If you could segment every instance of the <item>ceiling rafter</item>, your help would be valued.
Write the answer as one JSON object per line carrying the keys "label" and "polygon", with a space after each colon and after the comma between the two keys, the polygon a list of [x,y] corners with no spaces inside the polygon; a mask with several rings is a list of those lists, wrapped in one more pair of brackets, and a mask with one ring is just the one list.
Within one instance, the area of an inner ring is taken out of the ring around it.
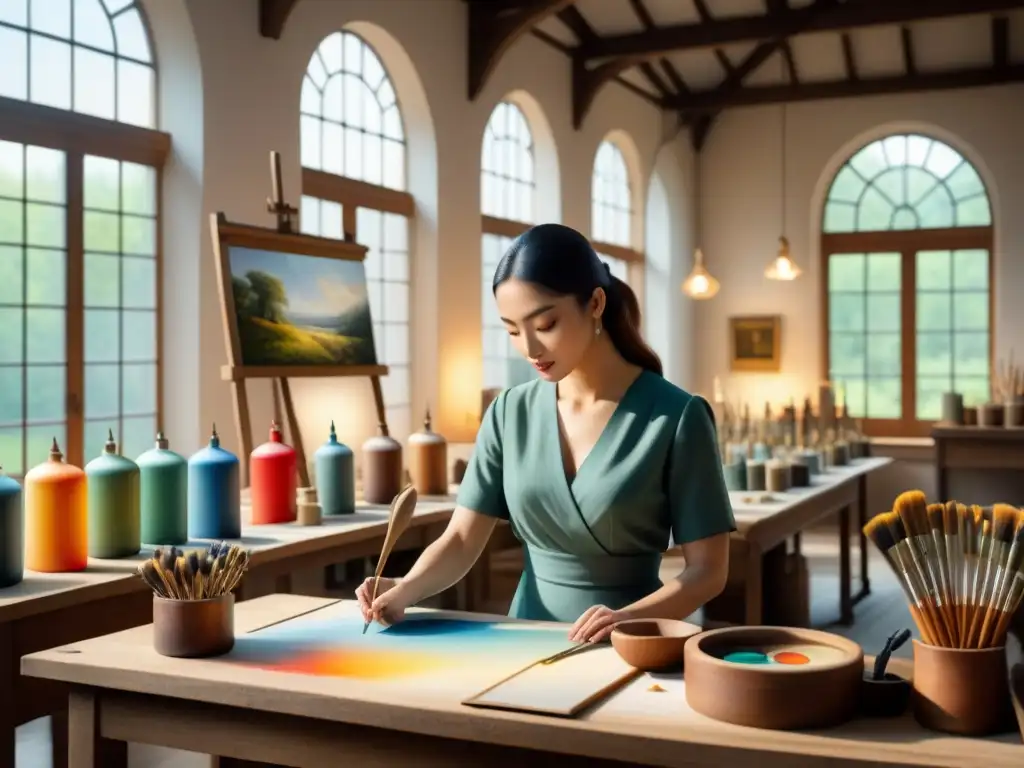
{"label": "ceiling rafter", "polygon": [[659,27],[654,30],[602,37],[578,53],[588,62],[615,59],[631,60],[632,64],[679,50],[710,48],[789,37],[810,32],[840,31],[882,25],[899,25],[921,20],[1004,12],[1022,7],[1018,0],[876,0],[847,0],[828,14],[819,14],[813,5],[796,8],[788,8],[781,12]]}
{"label": "ceiling rafter", "polygon": [[[708,23],[714,20],[705,0],[693,0],[694,6],[702,23]],[[721,48],[714,48],[714,54],[727,76],[734,68],[732,62]]]}
{"label": "ceiling rafter", "polygon": [[[674,91],[666,85],[664,80],[660,77],[650,62],[641,62],[640,68],[647,78],[654,84],[656,88],[667,96],[673,94],[690,92],[682,76],[670,61],[663,57],[659,59],[659,64],[668,79],[674,84],[679,83],[682,87],[676,86]],[[646,30],[656,29],[656,25],[648,10],[641,0],[628,0],[633,11],[640,21]]]}
{"label": "ceiling rafter", "polygon": [[739,88],[731,93],[721,92],[717,89],[668,102],[665,107],[693,115],[704,112],[716,112],[730,108],[770,104],[942,90],[948,90],[1024,82],[1024,64],[1008,64],[1003,68],[977,68],[946,72],[933,72],[830,82],[806,83],[796,86],[788,85]]}
{"label": "ceiling rafter", "polygon": [[479,95],[500,59],[513,43],[537,24],[571,5],[572,0],[481,0],[470,0],[468,4],[468,31],[469,35],[468,54],[468,96],[471,102]]}
{"label": "ceiling rafter", "polygon": [[259,0],[258,16],[260,36],[278,41],[281,37],[287,20],[298,0]]}
{"label": "ceiling rafter", "polygon": [[1009,21],[1007,17],[1003,16],[997,16],[992,19],[992,26],[991,30],[992,38],[993,67],[999,70],[1005,69],[1009,64]]}
{"label": "ceiling rafter", "polygon": [[844,61],[847,78],[852,81],[858,80],[859,76],[851,36],[847,33],[841,34],[841,41]]}
{"label": "ceiling rafter", "polygon": [[905,71],[909,75],[913,75],[917,73],[917,69],[914,51],[912,35],[910,28],[906,26],[900,28],[901,47]]}

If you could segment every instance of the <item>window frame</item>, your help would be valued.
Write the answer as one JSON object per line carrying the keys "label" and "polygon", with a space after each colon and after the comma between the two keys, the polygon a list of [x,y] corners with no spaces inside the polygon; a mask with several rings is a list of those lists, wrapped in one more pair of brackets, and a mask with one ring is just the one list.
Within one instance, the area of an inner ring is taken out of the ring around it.
{"label": "window frame", "polygon": [[[629,282],[633,282],[639,269],[643,268],[645,261],[645,257],[643,252],[633,247],[591,239],[592,246],[598,254],[616,259],[626,264]],[[607,143],[621,156],[626,170],[626,184],[628,196],[630,203],[628,214],[630,218],[629,227],[629,240],[633,240],[635,228],[634,219],[637,213],[633,208],[634,196],[633,186],[629,176],[629,168],[621,148],[614,140],[606,138],[599,143],[594,155],[591,172],[591,191],[590,196],[591,218],[591,232],[594,228],[593,211],[596,206],[605,204],[595,198],[594,178],[598,171],[597,164],[602,145]]]}
{"label": "window frame", "polygon": [[[165,132],[12,98],[0,97],[0,140],[57,150],[65,153],[66,173],[66,250],[65,361],[66,377],[65,414],[67,434],[62,449],[67,463],[84,466],[86,455],[84,437],[86,416],[84,410],[85,397],[84,218],[84,162],[87,155],[140,164],[154,169],[156,187],[155,248],[156,313],[156,419],[158,428],[162,428],[164,412],[163,369],[163,171],[171,150],[171,135]],[[154,99],[159,91],[159,70],[154,56]],[[23,473],[10,475],[21,480],[30,467],[24,466]],[[148,33],[147,19],[143,13],[144,25]],[[22,422],[22,430],[30,424]]]}
{"label": "window frame", "polygon": [[823,268],[821,272],[820,293],[823,321],[821,379],[829,382],[831,329],[830,322],[829,259],[834,255],[856,253],[888,252],[901,254],[901,281],[900,296],[901,318],[901,417],[897,419],[860,418],[866,436],[882,438],[929,437],[936,422],[916,419],[917,382],[916,255],[919,251],[983,249],[988,253],[989,284],[988,289],[989,325],[988,329],[990,380],[994,349],[994,297],[992,286],[994,259],[994,226],[827,233],[821,233],[821,252]]}

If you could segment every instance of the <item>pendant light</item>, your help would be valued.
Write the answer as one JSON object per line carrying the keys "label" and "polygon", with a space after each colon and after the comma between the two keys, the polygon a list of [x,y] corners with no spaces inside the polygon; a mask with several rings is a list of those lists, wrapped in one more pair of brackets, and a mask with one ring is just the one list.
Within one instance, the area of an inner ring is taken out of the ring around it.
{"label": "pendant light", "polygon": [[[776,256],[769,264],[765,270],[765,277],[772,280],[783,281],[792,281],[801,275],[802,271],[796,264],[791,255],[789,242],[784,234],[779,237],[779,248]],[[786,115],[787,107],[784,102],[781,109],[781,150],[780,154],[781,162],[781,226],[784,233],[786,225],[786,168],[787,126]]]}
{"label": "pendant light", "polygon": [[701,197],[702,193],[700,180],[701,160],[701,153],[698,149],[695,153],[695,206],[696,210],[695,221],[695,228],[697,247],[694,254],[694,266],[682,285],[682,293],[695,300],[705,300],[713,298],[718,292],[720,287],[719,282],[705,269],[703,252],[699,246],[701,225]]}

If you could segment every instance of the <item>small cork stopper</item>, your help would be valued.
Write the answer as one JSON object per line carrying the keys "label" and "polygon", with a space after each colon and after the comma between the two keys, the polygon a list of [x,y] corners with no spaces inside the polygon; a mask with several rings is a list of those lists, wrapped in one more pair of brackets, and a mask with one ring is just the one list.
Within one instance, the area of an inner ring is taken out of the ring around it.
{"label": "small cork stopper", "polygon": [[157,432],[155,446],[157,449],[166,450],[169,448],[169,442],[162,431]]}
{"label": "small cork stopper", "polygon": [[49,460],[52,462],[61,462],[63,459],[63,455],[57,441],[56,437],[53,437],[52,443],[49,456]]}
{"label": "small cork stopper", "polygon": [[112,433],[112,429],[108,429],[108,435],[107,440],[104,446],[104,454],[117,454],[117,444]]}
{"label": "small cork stopper", "polygon": [[217,432],[216,424],[214,422],[212,426],[210,441],[209,442],[209,447],[214,448],[218,448],[220,444],[219,436]]}
{"label": "small cork stopper", "polygon": [[269,433],[269,440],[272,442],[282,442],[282,434],[278,424],[277,424],[276,420],[272,420]]}
{"label": "small cork stopper", "polygon": [[337,442],[337,436],[336,432],[335,423],[332,418],[330,425],[329,438],[331,442]]}

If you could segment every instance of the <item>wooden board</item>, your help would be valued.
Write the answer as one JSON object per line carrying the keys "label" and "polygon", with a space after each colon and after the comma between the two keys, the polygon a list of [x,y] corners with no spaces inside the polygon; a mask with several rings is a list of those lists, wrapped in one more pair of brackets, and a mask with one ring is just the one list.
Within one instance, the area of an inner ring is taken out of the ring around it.
{"label": "wooden board", "polygon": [[475,706],[572,716],[637,675],[635,671],[621,660],[610,646],[604,646],[542,666],[535,663],[572,647],[565,626],[551,623],[510,621],[497,617],[449,613],[443,611],[409,610],[405,621],[386,628],[375,624],[363,635],[363,620],[355,601],[340,601],[322,609],[241,637],[226,661],[271,671],[355,680],[391,693],[399,700],[440,695]]}
{"label": "wooden board", "polygon": [[470,706],[566,717],[573,717],[618,690],[642,673],[624,662],[610,646],[602,644],[547,665],[535,663],[462,702]]}

